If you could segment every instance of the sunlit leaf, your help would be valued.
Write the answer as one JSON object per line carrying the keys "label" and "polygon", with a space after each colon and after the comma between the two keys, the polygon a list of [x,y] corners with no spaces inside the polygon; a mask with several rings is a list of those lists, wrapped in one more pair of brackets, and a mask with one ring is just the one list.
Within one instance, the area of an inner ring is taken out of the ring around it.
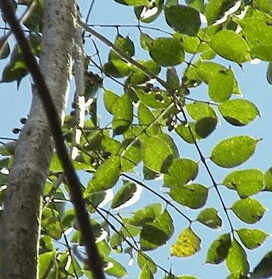
{"label": "sunlit leaf", "polygon": [[59,212],[56,210],[47,207],[43,209],[42,214],[42,219],[41,224],[42,230],[43,230],[54,239],[57,240],[61,238],[63,232],[59,221],[60,215],[59,217]]}
{"label": "sunlit leaf", "polygon": [[198,171],[198,164],[190,159],[185,159],[177,158],[172,161],[172,163],[165,174],[164,175],[164,186],[168,187],[177,186],[181,186],[185,184],[191,180],[194,180],[197,175]]}
{"label": "sunlit leaf", "polygon": [[112,126],[114,134],[117,135],[122,134],[131,125],[133,118],[133,107],[132,102],[130,98],[127,94],[124,94],[116,100],[114,106],[112,107],[113,111],[113,115]]}
{"label": "sunlit leaf", "polygon": [[119,263],[119,262],[114,259],[109,257],[105,257],[104,259],[108,264],[108,269],[106,266],[105,270],[105,274],[106,273],[111,276],[113,276],[117,278],[121,278],[127,274],[127,272],[124,266]]}
{"label": "sunlit leaf", "polygon": [[113,108],[116,102],[119,98],[119,96],[113,92],[109,90],[105,90],[104,93],[104,103],[105,107],[109,113],[113,114]]}
{"label": "sunlit leaf", "polygon": [[233,31],[229,30],[224,30],[219,32],[211,38],[210,45],[213,50],[221,56],[231,61],[233,61],[238,63],[242,63],[251,60],[250,54],[250,50],[245,40],[239,35]]}
{"label": "sunlit leaf", "polygon": [[149,51],[150,55],[155,62],[160,65],[166,67],[178,65],[184,61],[185,54],[181,43],[178,39],[173,38],[159,37],[161,38],[156,38],[149,46]]}
{"label": "sunlit leaf", "polygon": [[[160,127],[155,122],[155,118],[153,114],[148,108],[148,107],[141,103],[140,104],[138,108],[138,114],[139,124],[143,127],[141,128],[146,129],[145,132],[146,134],[150,136],[158,134],[159,130],[160,132]],[[150,128],[147,128],[148,127]]]}
{"label": "sunlit leaf", "polygon": [[194,183],[192,184],[187,184],[189,185],[171,187],[170,191],[170,195],[174,200],[182,205],[190,208],[195,209],[199,208],[205,205],[208,195],[208,188],[207,188],[200,184],[196,184]]}
{"label": "sunlit leaf", "polygon": [[[133,41],[128,38],[130,37],[123,37],[122,35],[118,34],[114,42],[115,47],[116,47],[127,55],[131,57],[132,55],[133,57],[135,53],[135,49]],[[113,50],[112,49],[109,55],[109,61],[118,60],[122,58]]]}
{"label": "sunlit leaf", "polygon": [[206,258],[206,263],[217,264],[218,264],[225,260],[228,254],[228,252],[231,246],[231,241],[230,234],[222,234],[215,240],[214,240],[209,248]]}
{"label": "sunlit leaf", "polygon": [[233,212],[237,215],[238,218],[244,222],[249,224],[253,224],[259,221],[263,216],[266,210],[260,202],[254,199],[250,198],[246,198],[239,200],[234,203],[231,208]]}
{"label": "sunlit leaf", "polygon": [[260,114],[256,106],[251,102],[247,100],[241,99],[232,99],[234,100],[229,100],[224,102],[219,105],[219,110],[222,115],[226,121],[235,126],[243,126],[248,124],[251,122]]}
{"label": "sunlit leaf", "polygon": [[208,61],[200,61],[202,62],[198,65],[197,66],[197,73],[200,78],[207,84],[209,84],[209,83],[219,71],[226,71],[227,69],[222,65],[214,62]]}
{"label": "sunlit leaf", "polygon": [[171,254],[172,256],[183,257],[188,257],[193,255],[200,250],[200,246],[201,240],[194,232],[191,228],[186,228],[185,230],[181,232],[176,241],[171,247]]}
{"label": "sunlit leaf", "polygon": [[194,36],[197,34],[201,24],[200,17],[198,11],[191,7],[186,6],[182,5],[172,5],[168,7],[165,7],[165,16],[167,24],[171,27],[176,31],[190,36]]}
{"label": "sunlit leaf", "polygon": [[148,46],[153,40],[148,34],[141,32],[140,37],[140,43],[141,47],[145,50],[148,50],[149,49]]}
{"label": "sunlit leaf", "polygon": [[216,118],[216,113],[215,111],[209,104],[205,103],[198,102],[194,102],[186,105],[186,108],[191,117],[196,121],[206,117],[212,117]]}
{"label": "sunlit leaf", "polygon": [[239,165],[243,163],[250,158],[253,154],[255,150],[257,143],[261,140],[255,139],[245,135],[241,136],[237,136],[226,139],[220,142],[213,148],[211,156],[211,160],[216,164],[221,167],[226,168],[231,168]]}
{"label": "sunlit leaf", "polygon": [[206,208],[200,212],[197,217],[197,221],[198,221],[203,224],[207,226],[208,227],[215,229],[220,228],[222,224],[222,220],[221,219],[218,215],[218,213],[216,209],[214,208]]}
{"label": "sunlit leaf", "polygon": [[263,174],[260,170],[256,169],[249,169],[247,170],[235,171],[228,174],[224,179],[222,184],[228,187],[228,188],[236,190],[240,197],[247,197],[255,194],[262,190],[264,185],[263,178],[264,180],[264,176]]}
{"label": "sunlit leaf", "polygon": [[140,239],[141,249],[144,251],[156,249],[166,243],[168,239],[172,236],[173,232],[174,232],[173,221],[169,213],[166,210],[159,214],[154,221],[146,224],[143,228],[140,234]]}
{"label": "sunlit leaf", "polygon": [[160,138],[158,137],[152,136],[154,137],[149,137],[143,142],[142,151],[143,161],[146,166],[152,170],[156,172],[164,172],[165,170],[170,164],[172,160],[172,156],[173,152],[168,144]]}
{"label": "sunlit leaf", "polygon": [[54,250],[52,251],[46,252],[39,255],[39,274],[40,278],[45,278],[46,275],[46,278],[52,279],[56,278],[57,274],[57,264],[56,251]]}
{"label": "sunlit leaf", "polygon": [[111,188],[117,181],[119,177],[120,173],[120,156],[116,155],[118,156],[112,156],[108,159],[104,161],[102,165],[100,165],[94,174],[93,177],[88,184],[85,194],[87,196],[92,193],[102,191]]}
{"label": "sunlit leaf", "polygon": [[229,270],[232,274],[237,276],[240,275],[247,275],[249,270],[249,264],[247,260],[247,256],[244,250],[241,246],[237,240],[233,239],[228,254],[226,261],[226,264]]}
{"label": "sunlit leaf", "polygon": [[114,0],[114,1],[119,3],[121,4],[134,6],[138,6],[147,5],[149,4],[149,0]]}
{"label": "sunlit leaf", "polygon": [[228,69],[229,70],[221,70],[216,73],[210,81],[209,84],[209,92],[208,92],[211,99],[216,102],[221,102],[226,101],[230,97],[233,92],[234,84],[234,80],[235,82],[234,76],[232,70]]}
{"label": "sunlit leaf", "polygon": [[142,267],[141,272],[139,278],[140,279],[154,279],[154,277],[151,271],[149,266],[146,264]]}
{"label": "sunlit leaf", "polygon": [[272,191],[272,168],[270,168],[265,172],[264,177],[264,190],[268,191]]}
{"label": "sunlit leaf", "polygon": [[195,129],[195,123],[191,122],[189,122],[189,123],[177,125],[177,127],[175,127],[175,130],[180,137],[185,141],[192,144],[194,143],[201,138],[196,132]]}
{"label": "sunlit leaf", "polygon": [[238,234],[240,239],[245,246],[245,247],[249,249],[253,249],[259,247],[265,240],[269,235],[263,231],[258,229],[251,229],[243,228],[238,230],[237,229],[237,234]]}
{"label": "sunlit leaf", "polygon": [[152,258],[142,252],[137,254],[137,263],[140,269],[142,269],[145,265],[149,266],[149,269],[151,272],[153,274],[157,272],[157,267],[153,260],[152,259]]}
{"label": "sunlit leaf", "polygon": [[163,6],[163,0],[156,0],[154,1],[148,3],[150,4],[139,7],[135,7],[135,9],[134,9],[137,19],[145,23],[149,23],[155,20],[160,14],[162,10]]}
{"label": "sunlit leaf", "polygon": [[132,171],[137,165],[141,160],[141,151],[140,144],[138,141],[133,143],[132,145],[133,139],[125,139],[121,144],[118,149],[118,154],[122,154],[121,161],[122,171]]}

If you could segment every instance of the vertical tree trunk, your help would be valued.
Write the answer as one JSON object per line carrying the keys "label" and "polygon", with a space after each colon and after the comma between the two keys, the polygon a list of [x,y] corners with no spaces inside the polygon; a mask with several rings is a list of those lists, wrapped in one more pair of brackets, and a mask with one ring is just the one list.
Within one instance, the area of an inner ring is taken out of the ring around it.
{"label": "vertical tree trunk", "polygon": [[[32,103],[28,119],[20,135],[14,158],[14,163],[10,172],[8,186],[4,205],[2,234],[2,278],[13,279],[32,279],[37,278],[37,262],[40,215],[40,202],[44,184],[47,177],[49,164],[52,154],[52,143],[50,131],[42,105],[34,89]],[[61,115],[64,109],[68,91],[72,65],[73,45],[73,37],[75,33],[76,6],[73,0],[45,0],[45,11],[43,23],[43,28],[42,51],[40,58],[40,66],[46,80],[48,87],[53,98],[58,112]]]}

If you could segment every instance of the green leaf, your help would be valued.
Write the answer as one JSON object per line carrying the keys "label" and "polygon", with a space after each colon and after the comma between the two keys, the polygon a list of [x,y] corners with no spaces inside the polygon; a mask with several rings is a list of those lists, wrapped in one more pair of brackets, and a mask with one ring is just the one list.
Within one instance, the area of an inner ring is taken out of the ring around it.
{"label": "green leaf", "polygon": [[272,37],[271,23],[271,19],[267,20],[252,17],[250,18],[245,18],[238,21],[239,25],[243,28],[242,33],[245,38],[249,44],[250,48],[250,53],[253,58],[258,58],[262,60],[268,61],[272,61],[272,52],[271,50],[272,46],[272,42],[271,35]]}
{"label": "green leaf", "polygon": [[189,6],[193,8],[194,8],[200,12],[202,12],[203,14],[204,10],[204,6],[205,8],[204,1],[205,0],[185,0],[185,3]]}
{"label": "green leaf", "polygon": [[199,140],[201,137],[196,133],[195,129],[195,123],[191,122],[190,122],[186,124],[181,124],[176,126],[175,129],[175,130],[180,137],[185,141],[192,144],[196,142],[195,141]]}
{"label": "green leaf", "polygon": [[251,249],[253,249],[259,247],[265,240],[269,235],[263,231],[258,229],[251,229],[243,228],[236,231],[240,239],[246,248]]}
{"label": "green leaf", "polygon": [[165,174],[164,175],[164,186],[166,187],[181,186],[187,183],[191,180],[195,179],[198,173],[198,164],[190,159],[185,159],[177,158],[172,161],[172,163]]}
{"label": "green leaf", "polygon": [[7,41],[5,36],[4,36],[0,38],[0,47],[1,51],[0,55],[0,59],[4,59],[8,57],[10,53],[10,47],[8,43],[8,39]]}
{"label": "green leaf", "polygon": [[209,248],[206,259],[205,263],[218,264],[225,260],[228,254],[229,250],[231,246],[231,241],[230,234],[221,234],[216,240],[212,242],[211,246]]}
{"label": "green leaf", "polygon": [[202,138],[206,138],[208,136],[215,130],[217,123],[217,118],[211,117],[206,117],[199,120],[195,123],[195,131],[198,136]]}
{"label": "green leaf", "polygon": [[102,191],[110,188],[114,186],[114,185],[118,180],[120,173],[120,156],[116,155],[118,156],[112,156],[108,159],[103,162],[98,168],[94,174],[93,177],[88,184],[87,189],[86,189],[84,194],[86,197],[90,194],[96,192]]}
{"label": "green leaf", "polygon": [[197,102],[193,102],[193,103],[188,104],[187,103],[186,108],[190,116],[196,121],[206,117],[212,117],[217,118],[215,110],[208,104],[206,103]]}
{"label": "green leaf", "polygon": [[[146,129],[145,131],[146,134],[150,136],[158,134],[160,130],[160,125],[159,127],[157,123],[155,123],[155,118],[153,114],[147,107],[147,106],[142,103],[141,102],[138,108],[138,115],[139,123],[142,127],[144,129]],[[150,126],[147,130],[146,128],[149,126]]]}
{"label": "green leaf", "polygon": [[133,216],[130,218],[125,219],[125,222],[130,224],[134,226],[143,226],[147,223],[150,223],[160,214],[161,210],[161,204],[157,203],[153,203],[155,204],[151,204],[133,213]]}
{"label": "green leaf", "polygon": [[111,114],[113,114],[113,108],[116,102],[119,98],[119,96],[113,92],[109,90],[105,90],[104,93],[104,104],[107,111]]}
{"label": "green leaf", "polygon": [[148,50],[149,49],[148,46],[153,40],[148,34],[141,32],[140,35],[140,43],[141,47],[145,50]]}
{"label": "green leaf", "polygon": [[221,71],[226,71],[227,69],[222,65],[214,62],[208,61],[200,61],[202,62],[197,65],[196,64],[197,69],[197,73],[199,77],[202,80],[207,84],[212,80],[215,75]]}
{"label": "green leaf", "polygon": [[122,265],[114,259],[109,257],[105,257],[104,259],[108,264],[108,269],[106,266],[105,270],[105,274],[106,273],[111,276],[113,276],[117,278],[121,278],[125,276],[127,273],[127,272],[124,266]]}
{"label": "green leaf", "polygon": [[263,216],[266,210],[260,202],[254,199],[250,198],[246,198],[239,200],[234,203],[231,208],[238,218],[244,222],[249,224],[253,224],[259,221]]}
{"label": "green leaf", "polygon": [[168,25],[178,32],[184,34],[191,36],[196,36],[200,27],[201,23],[200,18],[198,11],[191,7],[183,5],[172,5],[168,7],[165,7],[165,18]]}
{"label": "green leaf", "polygon": [[249,264],[247,260],[247,256],[244,250],[238,242],[238,241],[234,239],[232,242],[226,261],[226,264],[229,270],[232,274],[236,276],[243,275],[247,275],[249,271]]}
{"label": "green leaf", "polygon": [[[125,84],[131,86],[131,84],[135,85],[138,84],[142,84],[150,80],[150,77],[145,74],[144,72],[137,67],[135,66],[131,66],[131,72],[128,78],[125,82]],[[136,62],[142,65],[154,75],[158,75],[161,69],[161,67],[156,63],[152,60],[143,61],[141,60]]]}
{"label": "green leaf", "polygon": [[131,71],[131,66],[126,62],[122,60],[113,60],[113,61],[105,63],[102,68],[104,73],[110,76],[117,78],[121,78],[129,75]]}
{"label": "green leaf", "polygon": [[268,65],[266,73],[266,77],[269,84],[272,84],[272,63],[271,61]]}
{"label": "green leaf", "polygon": [[222,115],[226,121],[235,126],[243,126],[248,124],[254,120],[259,114],[259,112],[256,106],[251,102],[247,100],[241,99],[232,99],[234,100],[229,100],[224,102],[219,105],[219,110]]}
{"label": "green leaf", "polygon": [[175,68],[173,67],[168,67],[166,71],[166,77],[167,89],[168,87],[170,92],[174,92],[174,91],[179,89],[180,85],[180,82],[179,77]]}
{"label": "green leaf", "polygon": [[211,156],[211,160],[216,164],[221,167],[226,168],[231,168],[239,165],[243,163],[250,158],[253,154],[255,150],[257,143],[261,140],[255,139],[245,135],[241,136],[237,136],[226,139],[220,142],[213,148]]}
{"label": "green leaf", "polygon": [[160,14],[162,10],[163,4],[163,0],[156,0],[154,1],[148,3],[150,4],[139,7],[135,7],[134,11],[137,18],[139,20],[145,23],[149,23],[155,20]]}
{"label": "green leaf", "polygon": [[[122,35],[118,34],[114,42],[114,46],[116,47],[127,55],[131,57],[134,56],[135,52],[135,49],[133,41],[128,38],[130,37],[123,37]],[[109,56],[109,61],[118,60],[123,59],[113,50],[111,50]]]}
{"label": "green leaf", "polygon": [[231,189],[237,190],[237,194],[238,193],[240,197],[247,197],[255,194],[259,192],[263,189],[264,185],[264,176],[262,172],[260,170],[256,169],[249,169],[247,170],[235,171],[228,174],[224,179],[222,183],[224,185]]}
{"label": "green leaf", "polygon": [[229,30],[224,30],[219,32],[212,37],[210,42],[209,44],[212,49],[221,56],[228,60],[233,61],[238,63],[242,63],[251,60],[251,58],[249,54],[250,50],[245,40],[239,35],[233,31]]}
{"label": "green leaf", "polygon": [[232,7],[236,2],[236,0],[219,0],[221,1],[215,0],[210,0],[207,4],[205,8],[205,15],[207,19],[209,25],[210,25],[222,17],[223,17],[224,13]]}
{"label": "green leaf", "polygon": [[119,154],[122,154],[121,161],[122,170],[123,172],[128,171],[132,171],[137,165],[141,160],[141,147],[139,142],[134,142],[134,144],[132,146],[131,144],[133,141],[133,139],[125,139],[121,144],[119,150],[120,148]]}
{"label": "green leaf", "polygon": [[173,222],[171,216],[166,210],[159,215],[158,215],[154,221],[149,223],[145,225],[144,226],[140,234],[140,239],[141,249],[144,251],[156,249],[164,244],[166,244],[167,240],[171,237],[174,231]]}
{"label": "green leaf", "polygon": [[152,259],[152,258],[142,252],[138,253],[137,254],[137,263],[140,269],[144,269],[143,268],[146,264],[153,275],[155,273],[157,272],[157,267],[153,260]]}
{"label": "green leaf", "polygon": [[268,191],[272,191],[272,168],[270,168],[265,172],[264,177],[264,190]]}
{"label": "green leaf", "polygon": [[183,257],[188,257],[193,255],[200,250],[201,239],[197,236],[191,228],[187,228],[181,232],[176,241],[171,247],[171,254],[172,256]]}
{"label": "green leaf", "polygon": [[226,70],[219,70],[213,77],[210,81],[209,84],[209,92],[208,92],[211,99],[216,102],[221,102],[226,101],[230,97],[233,92],[235,78],[234,77],[232,70],[228,69]]}
{"label": "green leaf", "polygon": [[142,154],[144,165],[150,169],[156,172],[165,172],[165,171],[171,162],[172,160],[173,152],[169,145],[163,140],[162,139],[158,137],[153,136],[151,137],[147,137],[147,138],[143,143],[142,150]]}
{"label": "green leaf", "polygon": [[42,216],[41,227],[44,232],[46,232],[46,234],[50,236],[54,239],[57,240],[61,238],[63,232],[59,221],[60,215],[58,211],[47,207],[45,208],[44,208],[42,212]]}
{"label": "green leaf", "polygon": [[154,277],[151,271],[149,266],[146,263],[141,270],[140,276],[139,279],[154,279]]}
{"label": "green leaf", "polygon": [[197,221],[198,221],[203,224],[210,228],[216,229],[221,227],[222,225],[222,221],[218,214],[217,210],[214,208],[206,208],[200,212],[197,217]]}
{"label": "green leaf", "polygon": [[123,94],[122,96],[117,99],[112,109],[113,109],[113,115],[112,126],[114,135],[118,135],[123,133],[131,125],[133,118],[133,107],[132,102],[128,94]]}
{"label": "green leaf", "polygon": [[171,187],[170,191],[170,195],[174,200],[182,205],[190,208],[195,209],[199,208],[205,205],[208,195],[208,188],[207,188],[200,184],[193,184],[195,183],[187,185]]}
{"label": "green leaf", "polygon": [[149,0],[115,0],[113,1],[117,2],[121,4],[133,6],[138,6],[147,5],[149,4]]}
{"label": "green leaf", "polygon": [[272,257],[272,250],[265,254],[265,255],[262,259],[254,269],[252,273],[250,278],[253,279],[270,278],[272,275],[272,267],[271,263]]}
{"label": "green leaf", "polygon": [[39,255],[39,274],[40,278],[44,278],[53,279],[57,277],[57,264],[56,251],[54,250],[52,251],[46,252]]}
{"label": "green leaf", "polygon": [[180,64],[184,61],[185,56],[183,48],[181,43],[178,39],[174,38],[173,38],[159,37],[161,38],[156,38],[153,42],[149,44],[149,51],[150,55],[155,62],[160,65],[166,67],[174,66]]}
{"label": "green leaf", "polygon": [[117,208],[125,204],[130,201],[134,197],[137,190],[137,185],[129,181],[124,181],[123,184],[123,186],[119,189],[117,193],[115,193],[114,197],[111,204],[111,208]]}

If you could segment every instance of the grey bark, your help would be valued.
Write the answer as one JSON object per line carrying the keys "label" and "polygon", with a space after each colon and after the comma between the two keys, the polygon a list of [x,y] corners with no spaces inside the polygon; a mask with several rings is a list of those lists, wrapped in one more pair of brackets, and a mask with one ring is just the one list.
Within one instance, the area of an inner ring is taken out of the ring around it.
{"label": "grey bark", "polygon": [[[38,246],[40,223],[40,204],[43,187],[47,177],[49,164],[52,154],[52,142],[50,131],[42,105],[34,89],[31,107],[28,119],[20,135],[14,157],[14,163],[10,172],[6,198],[4,203],[2,235],[2,247],[1,251],[2,265],[2,278],[15,279],[19,278],[24,279],[33,279],[38,277],[37,268]],[[40,66],[53,99],[58,112],[61,115],[64,109],[69,88],[73,50],[73,37],[75,33],[75,28],[76,8],[74,0],[46,0],[45,4],[44,25],[43,29],[42,52],[40,58]]]}

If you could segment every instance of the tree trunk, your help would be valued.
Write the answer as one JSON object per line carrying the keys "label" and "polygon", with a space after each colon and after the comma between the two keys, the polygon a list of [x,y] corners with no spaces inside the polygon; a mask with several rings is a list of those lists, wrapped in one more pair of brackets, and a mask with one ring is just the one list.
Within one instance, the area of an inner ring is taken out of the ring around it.
{"label": "tree trunk", "polygon": [[[14,162],[10,173],[3,214],[2,241],[2,278],[11,279],[33,279],[38,277],[37,268],[38,247],[40,224],[40,204],[43,187],[47,177],[49,164],[52,154],[52,142],[50,131],[42,105],[34,89],[32,103],[28,119],[20,135],[14,157]],[[63,114],[68,92],[72,65],[73,45],[73,37],[75,33],[76,5],[73,0],[45,0],[45,7],[43,27],[42,52],[40,58],[40,66],[48,87],[53,98],[59,115]]]}

